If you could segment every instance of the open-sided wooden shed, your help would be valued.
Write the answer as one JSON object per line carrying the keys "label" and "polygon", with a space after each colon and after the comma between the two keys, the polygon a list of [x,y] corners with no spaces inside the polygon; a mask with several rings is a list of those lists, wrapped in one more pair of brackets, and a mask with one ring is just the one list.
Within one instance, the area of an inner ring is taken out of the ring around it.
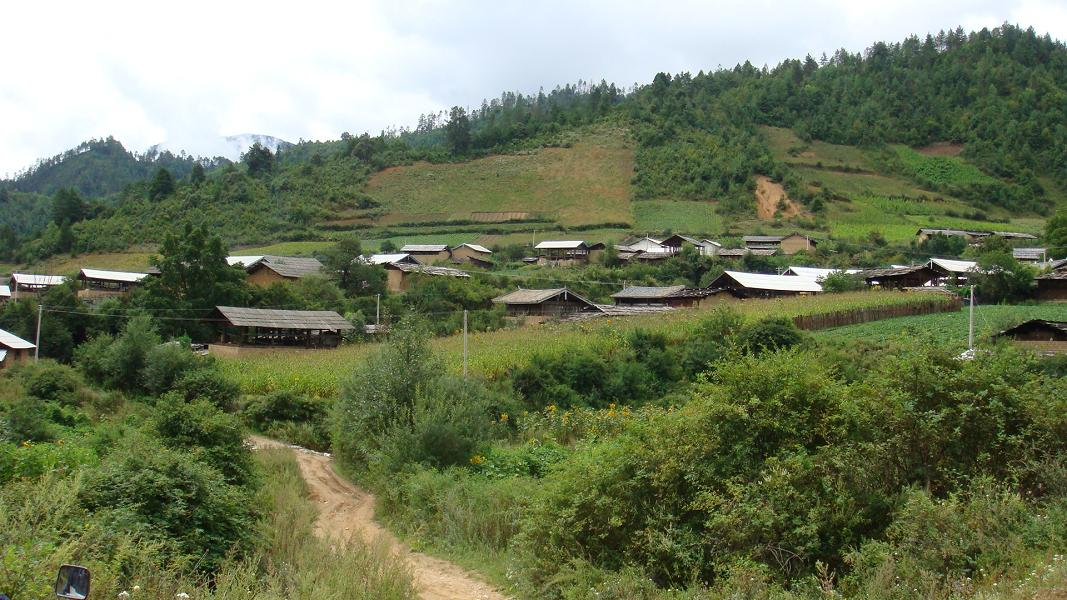
{"label": "open-sided wooden shed", "polygon": [[286,310],[217,306],[209,318],[218,325],[220,342],[240,345],[261,346],[286,346],[312,348],[321,347],[336,347],[340,342],[340,332],[353,329],[353,325],[335,311],[318,311]]}

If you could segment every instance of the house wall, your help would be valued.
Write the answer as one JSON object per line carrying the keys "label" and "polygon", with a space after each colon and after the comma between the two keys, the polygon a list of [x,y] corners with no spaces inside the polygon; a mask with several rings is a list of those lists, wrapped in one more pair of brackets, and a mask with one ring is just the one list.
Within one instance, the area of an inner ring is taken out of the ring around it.
{"label": "house wall", "polygon": [[1052,301],[1067,301],[1067,280],[1043,279],[1037,279],[1037,287],[1036,296],[1039,300]]}
{"label": "house wall", "polygon": [[407,273],[395,268],[386,268],[387,277],[386,284],[388,291],[395,293],[399,293],[404,291],[409,287],[410,283],[407,277]]}
{"label": "house wall", "polygon": [[249,284],[263,287],[267,287],[274,283],[281,282],[291,281],[291,280],[281,276],[274,271],[265,267],[259,267],[247,275],[246,280]]}
{"label": "house wall", "polygon": [[1042,353],[1046,353],[1067,354],[1067,341],[1051,341],[1021,340],[1014,340],[1010,343],[1018,347],[1027,349]]}
{"label": "house wall", "polygon": [[790,236],[783,239],[780,244],[781,251],[785,254],[794,254],[801,251],[814,252],[815,250],[815,245],[809,240],[801,236]]}
{"label": "house wall", "polygon": [[489,261],[491,258],[491,254],[479,252],[466,246],[462,246],[452,251],[451,257],[453,261],[462,263],[463,262],[470,262],[472,258],[483,261]]}
{"label": "house wall", "polygon": [[452,254],[448,249],[437,253],[425,252],[409,252],[422,264],[435,264],[447,261],[451,258]]}
{"label": "house wall", "polygon": [[7,354],[3,361],[0,364],[0,369],[8,368],[17,364],[29,362],[31,355],[31,349],[8,349]]}
{"label": "house wall", "polygon": [[507,316],[521,316],[523,317],[534,316],[550,318],[581,311],[589,308],[586,304],[576,301],[550,301],[532,305],[520,304],[507,304],[505,312]]}

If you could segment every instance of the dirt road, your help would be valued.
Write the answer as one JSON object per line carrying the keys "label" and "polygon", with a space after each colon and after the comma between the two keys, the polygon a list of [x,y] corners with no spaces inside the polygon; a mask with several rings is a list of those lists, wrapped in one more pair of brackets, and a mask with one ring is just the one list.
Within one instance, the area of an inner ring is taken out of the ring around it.
{"label": "dirt road", "polygon": [[[299,448],[294,448],[302,474],[308,485],[311,498],[319,507],[319,517],[316,524],[316,532],[320,537],[344,543],[353,538],[361,540],[365,543],[385,543],[395,554],[405,556],[421,599],[428,600],[503,600],[507,598],[470,572],[452,563],[412,551],[374,520],[374,496],[338,476],[334,471],[331,457]],[[253,435],[250,439],[256,448],[287,447],[276,441]]]}

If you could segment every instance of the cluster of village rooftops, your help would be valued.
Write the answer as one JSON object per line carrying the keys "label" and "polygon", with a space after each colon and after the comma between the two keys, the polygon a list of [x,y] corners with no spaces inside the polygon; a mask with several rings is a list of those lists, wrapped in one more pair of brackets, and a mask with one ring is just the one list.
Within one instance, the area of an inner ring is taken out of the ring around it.
{"label": "cluster of village rooftops", "polygon": [[[977,268],[976,262],[933,257],[925,263],[872,269],[838,269],[792,266],[777,275],[726,270],[706,287],[672,286],[626,286],[612,296],[613,305],[598,304],[567,288],[518,289],[493,299],[493,303],[504,306],[507,315],[532,322],[554,319],[580,319],[666,311],[701,306],[725,300],[817,294],[823,291],[822,282],[834,272],[844,272],[880,289],[929,290],[951,283],[960,284]],[[311,346],[335,346],[341,332],[353,326],[334,311],[299,311],[216,306],[214,318],[224,324],[223,341],[254,343],[257,339]],[[409,244],[394,253],[365,255],[355,260],[385,269],[387,289],[397,294],[408,289],[415,277],[443,277],[470,278],[471,272],[458,268],[467,265],[490,269],[494,264],[491,249],[471,242],[453,246],[442,244]],[[784,236],[745,236],[742,248],[724,248],[715,241],[676,234],[662,239],[643,237],[612,246],[617,258],[622,262],[667,260],[688,248],[706,257],[737,258],[749,255],[816,253],[818,241],[795,232]],[[323,266],[316,258],[267,255],[237,255],[226,258],[229,265],[243,268],[250,284],[264,286],[322,273]],[[532,246],[533,252],[523,262],[562,267],[597,262],[608,249],[605,244],[574,240],[545,240]],[[79,296],[87,302],[126,294],[154,274],[153,270],[130,272],[84,268],[76,275],[81,284]],[[1015,259],[1040,265],[1047,272],[1037,277],[1037,298],[1043,300],[1067,300],[1067,259],[1051,260],[1043,248],[1015,248]],[[35,296],[47,288],[66,282],[66,276],[13,273],[7,286],[0,285],[0,301]],[[1013,239],[1034,239],[1033,235],[1009,232],[982,232],[946,229],[919,229],[920,241],[934,235],[963,236],[971,243],[992,235]],[[34,344],[9,340],[10,334],[0,331],[0,352],[21,356]]]}

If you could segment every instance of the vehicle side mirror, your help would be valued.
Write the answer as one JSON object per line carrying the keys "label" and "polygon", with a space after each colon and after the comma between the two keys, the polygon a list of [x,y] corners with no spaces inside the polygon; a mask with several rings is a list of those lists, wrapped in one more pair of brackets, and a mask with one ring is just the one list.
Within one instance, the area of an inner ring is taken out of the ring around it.
{"label": "vehicle side mirror", "polygon": [[82,566],[70,565],[62,565],[59,570],[54,590],[55,594],[58,598],[63,598],[77,600],[84,600],[88,597],[90,588],[90,573],[88,569]]}

